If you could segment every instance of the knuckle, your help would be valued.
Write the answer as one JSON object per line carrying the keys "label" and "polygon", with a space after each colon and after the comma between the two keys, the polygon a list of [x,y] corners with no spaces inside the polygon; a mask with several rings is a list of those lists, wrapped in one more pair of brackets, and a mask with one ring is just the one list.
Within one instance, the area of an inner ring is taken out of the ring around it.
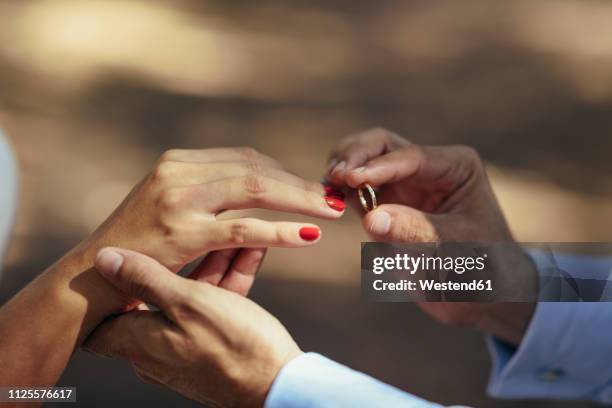
{"label": "knuckle", "polygon": [[427,163],[429,159],[427,147],[422,146],[414,144],[410,144],[402,147],[398,150],[405,158],[412,160],[416,163],[417,167],[416,172],[419,172]]}
{"label": "knuckle", "polygon": [[397,136],[395,133],[383,127],[375,127],[366,132],[369,134],[373,137],[380,140],[385,141],[392,138]]}
{"label": "knuckle", "polygon": [[260,158],[260,153],[255,149],[251,147],[241,147],[236,149],[237,151],[243,159],[244,160],[248,162],[254,161],[258,161]]}
{"label": "knuckle", "polygon": [[183,199],[182,193],[178,189],[172,188],[163,189],[159,194],[158,202],[160,210],[163,212],[172,212],[176,210],[181,206]]}
{"label": "knuckle", "polygon": [[389,130],[383,127],[379,126],[375,126],[369,130],[369,133],[380,136],[387,136],[391,134],[392,132]]}
{"label": "knuckle", "polygon": [[400,241],[407,242],[436,242],[437,240],[436,234],[427,220],[421,217],[415,216],[404,217],[403,222],[399,223],[396,236],[398,237]]}
{"label": "knuckle", "polygon": [[244,370],[239,367],[235,364],[227,364],[222,361],[218,361],[217,363],[219,371],[223,372],[225,377],[226,377],[229,384],[243,384],[245,381],[245,374]]}
{"label": "knuckle", "polygon": [[194,349],[189,347],[189,345],[185,344],[187,341],[186,337],[178,333],[172,328],[166,327],[161,330],[159,334],[160,341],[164,345],[164,349],[170,351],[171,355],[179,357],[180,360],[185,360],[189,359],[190,354],[190,350]]}
{"label": "knuckle", "polygon": [[417,242],[418,234],[415,224],[414,220],[410,219],[403,223],[399,226],[397,235],[400,241],[407,242]]}
{"label": "knuckle", "polygon": [[480,155],[476,149],[470,146],[463,145],[459,145],[454,147],[460,156],[465,158],[468,161],[472,163],[480,163],[481,159]]}
{"label": "knuckle", "polygon": [[248,175],[261,175],[265,173],[264,167],[261,162],[251,160],[244,162],[244,167]]}
{"label": "knuckle", "polygon": [[239,246],[245,244],[248,238],[250,229],[246,222],[242,221],[233,223],[230,227],[229,234],[229,240],[231,244]]}
{"label": "knuckle", "polygon": [[274,238],[276,243],[277,244],[282,246],[291,244],[294,240],[290,238],[291,234],[286,229],[279,227],[276,230]]}
{"label": "knuckle", "polygon": [[378,142],[383,144],[389,148],[387,149],[393,149],[408,145],[410,144],[409,140],[405,139],[397,133],[383,127],[375,127],[368,132],[374,139],[378,140]]}
{"label": "knuckle", "polygon": [[205,300],[210,296],[205,282],[200,284],[192,284],[182,290],[181,295],[176,300],[169,310],[173,318],[180,323],[184,323],[197,322],[204,326],[209,323],[208,310],[208,306]]}
{"label": "knuckle", "polygon": [[166,162],[176,160],[178,160],[181,156],[183,151],[179,149],[171,149],[166,151],[160,156],[159,163]]}
{"label": "knuckle", "polygon": [[174,172],[176,166],[173,161],[160,161],[155,167],[151,173],[151,177],[154,182],[160,184],[165,184],[170,178]]}
{"label": "knuckle", "polygon": [[244,178],[243,183],[244,183],[243,187],[245,191],[249,197],[255,199],[259,199],[266,194],[267,190],[267,184],[265,178],[259,174],[249,174]]}
{"label": "knuckle", "polygon": [[158,223],[158,227],[160,232],[164,239],[164,244],[171,248],[175,248],[180,247],[181,240],[180,238],[184,232],[183,225],[175,220],[174,218],[166,215],[161,215]]}

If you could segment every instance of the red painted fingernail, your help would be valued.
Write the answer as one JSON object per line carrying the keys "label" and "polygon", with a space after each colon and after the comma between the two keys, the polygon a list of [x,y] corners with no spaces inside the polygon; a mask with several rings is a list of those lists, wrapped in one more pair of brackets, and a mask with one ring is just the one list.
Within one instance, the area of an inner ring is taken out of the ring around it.
{"label": "red painted fingernail", "polygon": [[326,197],[332,197],[337,198],[341,200],[345,200],[345,194],[341,191],[334,188],[326,185],[324,186]]}
{"label": "red painted fingernail", "polygon": [[326,196],[325,199],[329,207],[335,210],[340,212],[344,211],[346,206],[344,200],[337,198],[338,197]]}
{"label": "red painted fingernail", "polygon": [[321,234],[319,228],[313,227],[304,227],[299,230],[299,234],[302,239],[306,241],[313,241],[317,240],[320,236]]}

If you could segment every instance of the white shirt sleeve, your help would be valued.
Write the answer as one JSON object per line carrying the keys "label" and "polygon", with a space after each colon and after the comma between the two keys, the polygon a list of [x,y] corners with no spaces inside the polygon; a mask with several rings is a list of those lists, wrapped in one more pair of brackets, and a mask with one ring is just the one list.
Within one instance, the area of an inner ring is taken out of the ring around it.
{"label": "white shirt sleeve", "polygon": [[18,189],[18,169],[17,164],[8,141],[0,129],[0,272],[2,264],[14,223],[17,205]]}
{"label": "white shirt sleeve", "polygon": [[[281,371],[273,384],[264,408],[342,408],[346,407],[357,408],[375,408],[379,407],[410,408],[435,408],[440,406],[417,397],[328,359],[321,355],[313,353],[308,353],[300,356],[288,363]],[[431,378],[432,383],[436,378]]]}

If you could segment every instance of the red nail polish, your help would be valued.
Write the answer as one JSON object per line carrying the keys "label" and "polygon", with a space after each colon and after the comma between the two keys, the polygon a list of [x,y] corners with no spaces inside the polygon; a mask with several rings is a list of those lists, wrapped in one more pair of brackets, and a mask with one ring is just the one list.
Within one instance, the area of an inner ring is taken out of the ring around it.
{"label": "red nail polish", "polygon": [[341,191],[334,188],[326,185],[324,186],[326,197],[332,197],[337,198],[341,200],[345,200],[345,194]]}
{"label": "red nail polish", "polygon": [[344,211],[346,206],[344,201],[343,200],[336,197],[326,196],[328,197],[325,197],[327,203],[329,207],[335,210],[340,212]]}
{"label": "red nail polish", "polygon": [[304,227],[299,230],[299,234],[302,239],[306,241],[313,241],[317,240],[320,236],[320,232],[319,228],[313,227]]}

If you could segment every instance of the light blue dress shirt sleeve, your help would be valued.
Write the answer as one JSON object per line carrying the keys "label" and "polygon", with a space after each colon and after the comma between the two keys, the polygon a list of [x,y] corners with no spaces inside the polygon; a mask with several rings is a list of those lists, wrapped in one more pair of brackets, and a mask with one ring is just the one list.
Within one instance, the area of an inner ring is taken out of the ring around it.
{"label": "light blue dress shirt sleeve", "polygon": [[18,172],[15,158],[9,145],[0,128],[0,274],[2,267],[2,263],[14,222],[17,203],[18,181]]}
{"label": "light blue dress shirt sleeve", "polygon": [[[612,303],[595,303],[539,302],[523,340],[517,349],[493,338],[486,339],[494,362],[488,390],[493,397],[510,398],[588,399],[602,403],[612,403]],[[557,265],[570,275],[577,276],[609,276],[612,268],[612,259],[575,256],[554,255]],[[544,254],[530,253],[539,269],[547,268]]]}
{"label": "light blue dress shirt sleeve", "polygon": [[432,408],[441,406],[414,396],[326,358],[316,353],[306,353],[288,363],[281,371],[273,384],[264,408],[336,408],[340,407],[363,408],[389,407],[400,408]]}

